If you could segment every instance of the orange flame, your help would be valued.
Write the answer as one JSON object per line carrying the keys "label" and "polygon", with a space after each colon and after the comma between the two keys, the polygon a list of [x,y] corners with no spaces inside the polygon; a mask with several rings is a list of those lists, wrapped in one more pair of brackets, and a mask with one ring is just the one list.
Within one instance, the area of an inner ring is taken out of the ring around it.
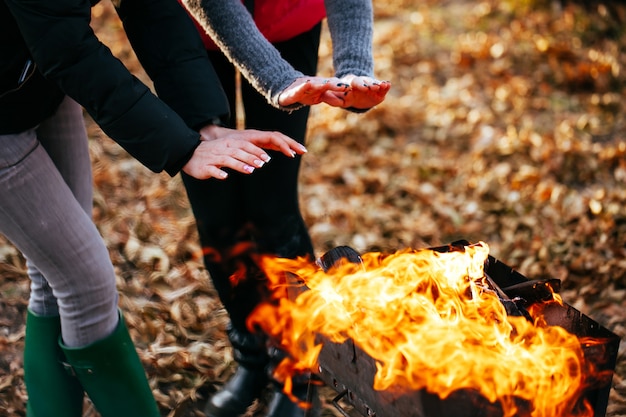
{"label": "orange flame", "polygon": [[[315,335],[323,335],[332,342],[341,343],[350,339],[377,363],[373,389],[378,390],[429,390],[444,399],[456,390],[465,389],[476,390],[489,401],[501,403],[505,417],[514,417],[518,411],[513,398],[523,399],[532,404],[531,417],[587,416],[592,414],[590,410],[573,412],[584,384],[583,355],[579,339],[560,327],[540,325],[540,321],[531,324],[526,318],[508,316],[496,294],[485,285],[484,264],[488,254],[488,246],[481,242],[459,251],[441,253],[429,250],[408,250],[389,255],[369,253],[363,255],[363,265],[344,264],[325,272],[307,260],[263,257],[260,262],[270,281],[275,300],[260,305],[250,316],[248,323],[251,327],[260,327],[291,355],[276,368],[276,378],[287,380],[296,372],[317,370],[317,357],[322,347]],[[285,296],[293,284],[285,283],[286,273],[302,281],[308,289],[294,299]]]}

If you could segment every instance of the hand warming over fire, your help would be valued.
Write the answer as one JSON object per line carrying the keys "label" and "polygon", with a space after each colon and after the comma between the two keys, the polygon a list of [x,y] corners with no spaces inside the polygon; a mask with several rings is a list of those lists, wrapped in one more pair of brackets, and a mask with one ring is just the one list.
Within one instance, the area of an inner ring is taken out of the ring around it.
{"label": "hand warming over fire", "polygon": [[285,107],[298,103],[304,105],[313,105],[321,103],[325,103],[333,107],[350,108],[362,110],[367,110],[381,103],[392,86],[389,81],[381,81],[370,77],[349,75],[340,79],[335,77],[328,78],[320,77],[306,77],[298,78],[280,94],[278,103]]}
{"label": "hand warming over fire", "polygon": [[350,86],[336,77],[327,78],[314,76],[315,77],[304,77],[298,78],[288,87],[280,93],[278,102],[282,106],[287,107],[294,104],[311,105],[327,102],[327,100],[334,101],[335,94],[344,94]]}
{"label": "hand warming over fire", "polygon": [[198,179],[206,179],[210,178],[225,179],[229,174],[220,168],[226,167],[245,174],[251,174],[256,168],[260,168],[271,159],[264,149],[279,151],[290,157],[294,157],[298,154],[303,154],[307,152],[306,148],[298,142],[279,132],[268,132],[250,129],[246,130],[237,130],[211,125],[200,129],[201,142],[194,152],[191,158],[183,168],[184,172]]}
{"label": "hand warming over fire", "polygon": [[390,81],[381,81],[370,77],[349,75],[340,79],[349,87],[344,93],[333,91],[329,92],[324,98],[324,101],[331,106],[364,110],[369,109],[381,103],[385,98],[391,87]]}

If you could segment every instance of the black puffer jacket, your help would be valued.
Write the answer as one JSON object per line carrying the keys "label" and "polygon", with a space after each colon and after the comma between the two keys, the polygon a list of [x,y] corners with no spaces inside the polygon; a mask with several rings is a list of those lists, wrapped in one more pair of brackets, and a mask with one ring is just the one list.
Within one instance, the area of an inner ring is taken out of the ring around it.
{"label": "black puffer jacket", "polygon": [[128,37],[141,63],[153,82],[158,98],[123,66],[97,38],[90,27],[91,5],[88,0],[0,0],[0,123],[0,134],[17,133],[33,127],[53,113],[65,94],[79,102],[106,133],[146,166],[157,173],[164,170],[173,175],[186,163],[199,141],[197,129],[215,119],[228,116],[228,103],[194,26],[176,0],[122,0],[118,11]]}

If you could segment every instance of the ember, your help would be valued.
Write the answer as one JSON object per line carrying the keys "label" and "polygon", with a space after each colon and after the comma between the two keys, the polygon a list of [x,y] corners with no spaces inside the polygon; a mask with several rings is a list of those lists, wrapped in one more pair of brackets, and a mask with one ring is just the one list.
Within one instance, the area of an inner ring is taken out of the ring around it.
{"label": "ember", "polygon": [[[593,416],[592,407],[580,400],[587,378],[594,370],[585,357],[580,339],[560,326],[547,325],[540,308],[526,309],[524,305],[508,298],[484,271],[489,259],[487,244],[481,242],[454,250],[408,250],[389,255],[369,253],[362,255],[362,263],[345,262],[325,270],[305,259],[290,260],[266,257],[260,261],[270,280],[275,300],[262,304],[249,318],[249,325],[262,328],[290,355],[275,370],[276,377],[286,381],[297,371],[320,372],[319,357],[324,343],[339,344],[349,341],[361,352],[372,358],[376,368],[372,383],[373,390],[399,394],[422,389],[445,399],[460,391],[476,392],[490,403],[497,403],[503,417],[523,416],[536,417],[574,416]],[[296,298],[288,296],[294,285],[285,283],[286,273],[296,278],[303,290]],[[550,299],[542,304],[561,303],[559,295],[548,292]],[[540,285],[544,292],[550,285]],[[512,309],[522,314],[511,314]]]}

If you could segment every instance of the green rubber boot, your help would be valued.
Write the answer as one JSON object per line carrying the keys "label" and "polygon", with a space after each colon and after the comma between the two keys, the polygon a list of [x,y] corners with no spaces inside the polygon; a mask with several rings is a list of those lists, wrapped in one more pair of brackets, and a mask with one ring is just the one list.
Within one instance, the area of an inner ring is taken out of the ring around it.
{"label": "green rubber boot", "polygon": [[121,313],[119,324],[112,334],[86,347],[78,348],[71,348],[63,345],[61,339],[59,342],[69,365],[77,376],[96,409],[102,417],[161,417],[159,410],[147,380],[146,374],[130,336]]}
{"label": "green rubber boot", "polygon": [[27,417],[82,417],[84,393],[81,385],[77,378],[69,374],[63,364],[65,360],[63,353],[58,344],[61,329],[60,316],[38,316],[28,309],[26,319],[26,329],[24,347],[24,379],[28,395],[27,408],[26,413]]}

